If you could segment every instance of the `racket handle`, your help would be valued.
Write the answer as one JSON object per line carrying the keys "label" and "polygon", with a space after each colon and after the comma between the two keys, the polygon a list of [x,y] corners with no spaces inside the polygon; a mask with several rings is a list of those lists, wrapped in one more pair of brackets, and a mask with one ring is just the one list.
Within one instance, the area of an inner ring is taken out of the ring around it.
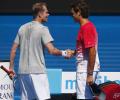
{"label": "racket handle", "polygon": [[7,69],[3,66],[1,66],[1,70],[2,68],[9,76],[10,73],[8,69]]}
{"label": "racket handle", "polygon": [[14,79],[10,76],[9,75],[11,74],[15,75],[16,74],[12,71],[10,71],[7,69],[2,65],[1,67],[0,65],[0,68],[6,72],[10,78],[11,80]]}

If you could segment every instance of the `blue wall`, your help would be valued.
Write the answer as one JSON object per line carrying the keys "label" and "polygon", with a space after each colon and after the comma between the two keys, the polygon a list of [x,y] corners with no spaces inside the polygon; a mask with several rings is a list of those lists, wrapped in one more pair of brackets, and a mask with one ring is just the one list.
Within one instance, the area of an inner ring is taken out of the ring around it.
{"label": "blue wall", "polygon": [[[89,18],[93,21],[97,28],[99,37],[99,53],[101,65],[101,70],[104,71],[120,71],[120,28],[120,16],[92,16]],[[55,46],[59,48],[60,49],[65,49],[69,48],[71,49],[75,49],[75,46],[77,31],[79,29],[79,25],[74,22],[71,16],[50,16],[48,21],[46,24],[49,28],[51,33],[54,38],[55,42],[54,41]],[[0,60],[9,60],[9,56],[11,47],[14,39],[16,35],[17,31],[20,26],[21,25],[31,20],[33,18],[30,16],[0,16]],[[63,59],[63,57],[58,57],[50,55],[49,55],[47,51],[46,52],[46,56],[45,54],[47,68],[62,68],[64,72],[65,71],[75,71],[75,58],[68,60]],[[19,52],[18,50],[17,55],[15,61],[15,67],[17,71],[18,66]]]}

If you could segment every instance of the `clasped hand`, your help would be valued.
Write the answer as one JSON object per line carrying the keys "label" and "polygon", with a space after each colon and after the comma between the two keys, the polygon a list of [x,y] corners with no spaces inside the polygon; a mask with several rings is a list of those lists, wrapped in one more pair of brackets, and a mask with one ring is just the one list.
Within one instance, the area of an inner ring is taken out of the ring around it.
{"label": "clasped hand", "polygon": [[65,50],[67,54],[65,57],[67,59],[69,59],[74,56],[75,51],[73,50],[68,49],[66,50]]}

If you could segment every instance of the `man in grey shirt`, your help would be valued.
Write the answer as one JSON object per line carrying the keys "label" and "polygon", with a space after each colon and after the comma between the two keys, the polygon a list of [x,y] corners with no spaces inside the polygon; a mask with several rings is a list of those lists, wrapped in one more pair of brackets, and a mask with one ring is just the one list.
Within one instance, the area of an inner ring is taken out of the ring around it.
{"label": "man in grey shirt", "polygon": [[[54,47],[52,43],[53,39],[49,32],[48,28],[41,23],[48,21],[47,20],[49,15],[48,12],[47,7],[45,3],[41,2],[42,3],[38,3],[34,4],[32,9],[33,13],[33,21],[27,23],[23,25],[19,28],[18,32],[11,50],[10,59],[10,65],[9,70],[12,71],[13,71],[14,67],[14,60],[16,53],[17,48],[19,47],[20,49],[20,54],[19,67],[19,71],[18,69],[20,83],[21,89],[21,99],[24,100],[31,100],[35,99],[40,100],[45,100],[50,98],[50,94],[48,80],[47,76],[45,63],[44,56],[44,47],[46,47],[47,48],[49,53],[55,55],[67,57],[69,58],[71,55],[67,52],[69,51],[63,51],[58,49]],[[13,77],[13,75],[11,72],[10,77]]]}

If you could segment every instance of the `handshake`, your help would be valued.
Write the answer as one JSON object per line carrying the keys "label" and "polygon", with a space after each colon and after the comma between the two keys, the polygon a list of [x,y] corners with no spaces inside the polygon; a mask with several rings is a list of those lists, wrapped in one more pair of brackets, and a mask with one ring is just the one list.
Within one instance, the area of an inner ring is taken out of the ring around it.
{"label": "handshake", "polygon": [[68,59],[72,57],[73,55],[74,57],[75,51],[73,50],[68,49],[66,50],[62,50],[62,56]]}

